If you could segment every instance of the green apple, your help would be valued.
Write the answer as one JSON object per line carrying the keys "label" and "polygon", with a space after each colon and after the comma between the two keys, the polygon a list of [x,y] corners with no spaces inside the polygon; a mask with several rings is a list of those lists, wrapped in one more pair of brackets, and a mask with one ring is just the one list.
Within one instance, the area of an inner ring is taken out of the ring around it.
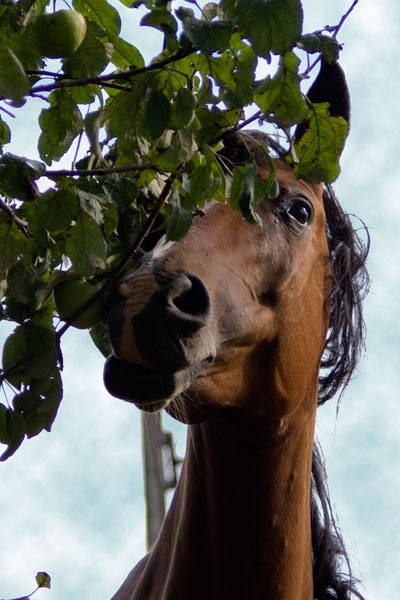
{"label": "green apple", "polygon": [[[101,285],[92,283],[82,279],[68,279],[57,284],[53,292],[55,305],[57,312],[61,319],[67,320],[86,302],[96,294]],[[87,329],[99,322],[103,314],[103,303],[101,299],[97,299],[94,303],[87,308],[84,312],[71,323],[72,326],[81,329]]]}
{"label": "green apple", "polygon": [[86,34],[86,23],[84,18],[80,12],[73,10],[60,10],[53,13],[45,13],[37,17],[33,24],[33,31],[36,41],[37,48],[42,55],[51,58],[60,58],[70,56],[75,52],[82,42]]}

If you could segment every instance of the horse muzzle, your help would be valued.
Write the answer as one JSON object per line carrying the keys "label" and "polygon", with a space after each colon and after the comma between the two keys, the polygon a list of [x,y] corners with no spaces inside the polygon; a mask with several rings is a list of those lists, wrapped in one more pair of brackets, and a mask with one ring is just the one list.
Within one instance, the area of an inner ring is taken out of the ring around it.
{"label": "horse muzzle", "polygon": [[120,303],[111,310],[108,319],[109,332],[114,354],[106,363],[104,377],[106,388],[114,396],[140,404],[152,404],[162,402],[173,397],[187,389],[200,372],[213,361],[215,354],[215,343],[209,327],[211,306],[210,296],[203,282],[196,276],[186,272],[154,277],[158,283],[144,303],[143,296],[146,292],[146,287],[142,285],[140,271],[137,277],[133,276],[130,282],[129,293]]}

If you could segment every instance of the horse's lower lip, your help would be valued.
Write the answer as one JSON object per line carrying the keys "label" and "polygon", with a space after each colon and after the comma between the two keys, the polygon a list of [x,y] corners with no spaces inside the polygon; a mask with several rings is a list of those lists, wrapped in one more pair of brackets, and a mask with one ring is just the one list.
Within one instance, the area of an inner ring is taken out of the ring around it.
{"label": "horse's lower lip", "polygon": [[107,359],[104,369],[104,383],[110,394],[118,398],[134,403],[139,407],[153,411],[165,407],[172,398],[188,387],[206,365],[212,357],[202,362],[180,371],[161,371],[121,361],[112,356]]}
{"label": "horse's lower lip", "polygon": [[165,399],[173,390],[173,383],[171,380],[171,374],[167,372],[163,372],[118,360],[113,355],[107,359],[104,369],[104,379],[105,385],[110,394],[118,398],[139,404],[144,403],[151,403],[158,402]]}

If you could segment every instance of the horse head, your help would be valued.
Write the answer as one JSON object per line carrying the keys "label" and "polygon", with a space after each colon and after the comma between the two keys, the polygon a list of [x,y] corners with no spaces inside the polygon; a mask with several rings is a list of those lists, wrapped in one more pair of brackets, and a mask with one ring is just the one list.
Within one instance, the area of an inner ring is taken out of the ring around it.
{"label": "horse head", "polygon": [[[263,224],[259,227],[248,223],[228,203],[210,202],[182,240],[174,243],[161,239],[119,283],[118,291],[121,301],[109,313],[108,326],[114,354],[106,361],[105,384],[110,393],[150,412],[167,406],[169,411],[187,421],[202,419],[225,407],[241,408],[251,415],[278,419],[289,415],[301,408],[305,419],[311,413],[318,390],[318,373],[330,323],[330,298],[332,287],[332,269],[327,232],[324,185],[295,178],[293,169],[280,157],[275,160],[279,195],[273,199],[265,197],[256,210]],[[309,93],[311,101],[330,101],[334,114],[349,119],[348,94],[343,73],[338,65],[324,65]],[[269,144],[268,138],[259,132],[241,131],[225,142],[224,160],[238,164],[249,152],[253,152],[261,178],[269,177],[270,167],[259,147],[261,143]],[[297,130],[304,131],[308,123],[302,123]]]}

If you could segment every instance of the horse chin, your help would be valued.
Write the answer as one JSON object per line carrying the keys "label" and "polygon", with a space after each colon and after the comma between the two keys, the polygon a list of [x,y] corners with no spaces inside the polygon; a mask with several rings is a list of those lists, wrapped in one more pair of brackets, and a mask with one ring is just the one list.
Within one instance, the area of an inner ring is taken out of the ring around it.
{"label": "horse chin", "polygon": [[106,361],[104,369],[104,379],[105,387],[111,395],[134,404],[139,408],[147,412],[155,412],[167,407],[173,399],[183,393],[193,382],[202,370],[207,366],[209,361],[205,360],[177,371],[163,371],[132,364],[120,360],[111,355]]}
{"label": "horse chin", "polygon": [[202,403],[201,401],[191,399],[190,388],[189,391],[183,395],[185,397],[179,397],[174,398],[164,407],[167,413],[176,420],[187,425],[194,425],[204,422],[220,413],[221,408],[213,405]]}

